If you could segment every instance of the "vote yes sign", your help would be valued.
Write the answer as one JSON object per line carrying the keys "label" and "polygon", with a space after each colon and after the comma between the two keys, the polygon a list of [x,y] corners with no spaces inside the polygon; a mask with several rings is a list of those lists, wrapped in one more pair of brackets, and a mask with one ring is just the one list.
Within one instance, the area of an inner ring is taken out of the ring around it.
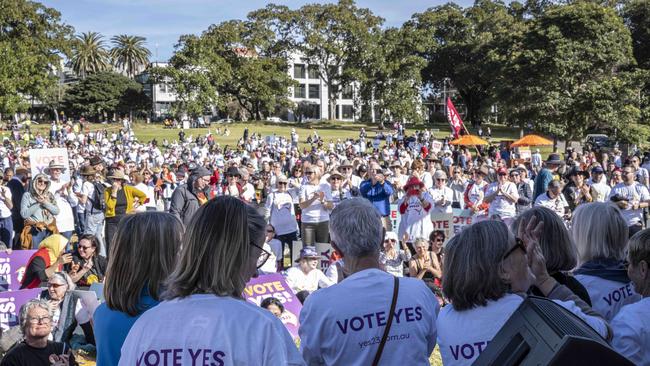
{"label": "vote yes sign", "polygon": [[15,250],[10,254],[4,253],[0,253],[0,292],[5,291],[15,291],[20,289],[21,283],[28,260],[37,251],[33,250]]}
{"label": "vote yes sign", "polygon": [[63,148],[50,148],[46,149],[30,149],[29,152],[31,171],[32,177],[40,173],[45,173],[45,170],[49,165],[52,160],[58,165],[63,165],[66,169],[62,172],[61,179],[62,182],[69,182],[70,180],[69,162],[67,149]]}
{"label": "vote yes sign", "polygon": [[278,273],[274,273],[253,278],[246,285],[243,295],[246,300],[258,306],[259,306],[264,299],[270,297],[275,297],[282,303],[285,309],[281,315],[280,319],[294,339],[298,338],[299,316],[302,306],[301,304],[288,285],[282,275]]}

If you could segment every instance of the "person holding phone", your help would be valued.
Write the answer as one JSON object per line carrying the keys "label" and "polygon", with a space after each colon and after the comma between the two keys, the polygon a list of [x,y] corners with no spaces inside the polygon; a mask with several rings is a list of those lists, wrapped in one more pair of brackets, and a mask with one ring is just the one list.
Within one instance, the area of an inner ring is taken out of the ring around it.
{"label": "person holding phone", "polygon": [[21,289],[30,289],[39,287],[44,282],[51,278],[55,273],[61,270],[62,266],[72,261],[72,255],[65,252],[68,241],[65,237],[59,234],[53,234],[45,239],[39,244],[39,248],[29,260],[22,281]]}

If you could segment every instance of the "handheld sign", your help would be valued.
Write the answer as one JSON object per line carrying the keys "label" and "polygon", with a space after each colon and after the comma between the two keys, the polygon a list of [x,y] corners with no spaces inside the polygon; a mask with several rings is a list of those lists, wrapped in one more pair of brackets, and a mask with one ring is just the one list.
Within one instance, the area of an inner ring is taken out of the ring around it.
{"label": "handheld sign", "polygon": [[30,149],[29,152],[31,171],[33,177],[40,173],[45,173],[45,170],[49,165],[52,160],[57,164],[65,167],[66,168],[61,175],[61,181],[65,183],[69,182],[71,180],[70,175],[69,162],[67,149],[63,148],[50,148],[46,149]]}
{"label": "handheld sign", "polygon": [[299,316],[302,306],[300,302],[287,284],[283,276],[278,273],[274,273],[253,278],[248,282],[244,290],[244,298],[255,305],[260,306],[263,300],[268,297],[275,297],[282,303],[285,309],[280,318],[280,319],[294,339],[298,338]]}
{"label": "handheld sign", "polygon": [[21,284],[27,263],[29,259],[37,250],[16,250],[9,254],[5,252],[0,253],[0,292],[7,291],[16,291],[20,289]]}

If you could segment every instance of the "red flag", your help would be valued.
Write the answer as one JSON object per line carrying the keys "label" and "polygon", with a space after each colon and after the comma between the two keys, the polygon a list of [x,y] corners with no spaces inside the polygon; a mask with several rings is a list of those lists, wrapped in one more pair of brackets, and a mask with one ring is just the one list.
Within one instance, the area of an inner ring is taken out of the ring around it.
{"label": "red flag", "polygon": [[451,127],[454,137],[454,138],[458,138],[459,133],[463,126],[463,122],[455,107],[450,98],[447,98],[447,117]]}

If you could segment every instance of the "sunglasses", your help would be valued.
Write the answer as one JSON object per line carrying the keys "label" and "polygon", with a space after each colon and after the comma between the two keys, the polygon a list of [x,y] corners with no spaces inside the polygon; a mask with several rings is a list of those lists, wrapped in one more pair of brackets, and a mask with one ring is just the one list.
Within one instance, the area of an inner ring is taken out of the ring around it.
{"label": "sunglasses", "polygon": [[287,182],[279,182],[276,184],[281,185],[287,185]]}
{"label": "sunglasses", "polygon": [[335,180],[339,181],[342,179],[339,177],[332,177],[331,180]]}
{"label": "sunglasses", "polygon": [[87,250],[93,248],[92,246],[83,246],[79,245],[78,248],[80,250]]}
{"label": "sunglasses", "polygon": [[314,171],[307,171],[303,174],[305,174],[309,175],[314,174]]}
{"label": "sunglasses", "polygon": [[397,241],[394,239],[387,239],[383,241],[386,243],[387,242],[393,242],[393,243]]}
{"label": "sunglasses", "polygon": [[520,249],[525,253],[523,254],[527,254],[527,250],[525,245],[522,239],[518,238],[515,238],[515,242],[516,244],[506,252],[502,258],[502,261],[506,259],[513,253],[518,249]]}

